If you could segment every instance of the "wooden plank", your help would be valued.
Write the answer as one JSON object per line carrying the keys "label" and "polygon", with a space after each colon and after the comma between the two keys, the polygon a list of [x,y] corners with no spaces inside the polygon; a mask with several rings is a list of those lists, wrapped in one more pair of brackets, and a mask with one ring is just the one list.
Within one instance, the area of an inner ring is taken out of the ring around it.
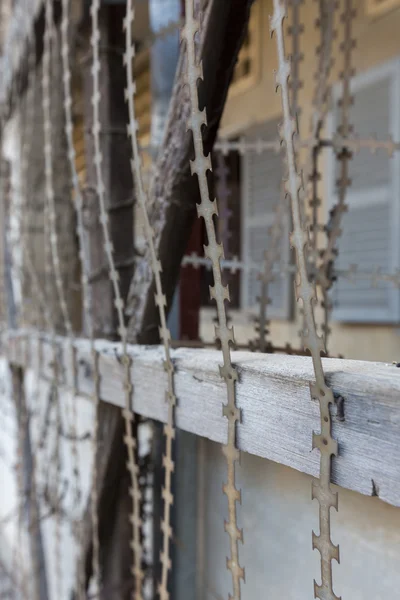
{"label": "wooden plank", "polygon": [[[323,359],[328,384],[343,398],[339,408],[333,408],[333,433],[339,442],[339,455],[333,465],[333,482],[343,487],[368,495],[378,495],[382,500],[400,507],[400,371],[394,365],[338,359]],[[291,467],[314,476],[318,475],[319,463],[318,453],[311,448],[312,431],[319,429],[319,406],[310,399],[309,384],[313,379],[312,359],[305,357],[257,354],[241,351],[233,353],[233,360],[239,372],[240,380],[237,386],[237,401],[242,411],[242,422],[238,429],[238,445],[244,451]],[[220,443],[226,442],[227,424],[222,414],[222,404],[226,399],[226,389],[217,369],[222,357],[219,351],[181,348],[173,351],[172,355],[176,370],[175,381],[178,400],[177,427]],[[134,384],[134,410],[139,414],[163,422],[167,421],[167,406],[165,402],[166,376],[163,367],[163,350],[159,347],[130,346],[132,380]],[[120,344],[98,340],[95,345],[100,354],[99,365],[101,376],[100,393],[103,401],[121,407],[124,403],[123,383],[124,379]],[[53,352],[48,338],[10,334],[3,341],[5,352],[13,363],[38,369],[39,343],[43,351],[43,376],[51,377]],[[92,389],[92,371],[89,341],[77,339],[78,389],[83,394],[90,394]],[[71,353],[68,340],[58,338],[61,374],[66,385],[72,385]]]}

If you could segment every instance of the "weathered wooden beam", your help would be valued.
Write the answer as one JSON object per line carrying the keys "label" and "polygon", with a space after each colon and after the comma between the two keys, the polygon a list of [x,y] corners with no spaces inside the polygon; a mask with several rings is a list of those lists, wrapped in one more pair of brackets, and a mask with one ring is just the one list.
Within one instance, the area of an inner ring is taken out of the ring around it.
{"label": "weathered wooden beam", "polygon": [[[159,152],[155,167],[153,183],[150,187],[148,213],[154,231],[156,248],[163,268],[162,277],[163,290],[166,295],[168,308],[171,303],[179,273],[181,260],[187,246],[196,214],[196,203],[200,202],[197,178],[191,176],[190,165],[193,149],[191,138],[187,132],[187,120],[190,109],[190,100],[182,75],[186,67],[186,49],[182,46],[163,144]],[[199,42],[203,66],[204,81],[201,85],[201,104],[207,109],[208,127],[203,134],[206,153],[211,151],[215,140],[237,58],[245,32],[253,0],[227,0],[210,2],[199,0],[201,7],[207,5]],[[129,333],[130,341],[142,343],[158,343],[158,312],[154,300],[154,280],[148,251],[136,268],[131,284],[126,313],[130,316]]]}
{"label": "weathered wooden beam", "polygon": [[[392,505],[400,506],[400,369],[388,364],[336,359],[322,359],[327,381],[334,391],[338,404],[332,408],[333,434],[339,441],[339,455],[333,466],[333,482],[343,487],[368,495],[376,495]],[[238,428],[238,445],[241,450],[288,466],[317,477],[319,466],[318,451],[312,451],[312,430],[319,430],[319,412],[317,404],[310,399],[309,383],[314,379],[311,358],[257,353],[233,352],[233,360],[241,377],[237,386],[237,402],[242,411],[242,422]],[[178,428],[220,443],[226,443],[227,423],[221,411],[227,393],[217,370],[222,358],[217,350],[179,349],[172,352],[176,371],[175,381],[178,406],[176,415]],[[130,346],[129,353],[132,359],[132,380],[134,384],[133,407],[136,413],[163,422],[167,421],[167,405],[165,401],[166,375],[163,366],[163,351],[160,347]],[[95,343],[100,355],[99,366],[101,377],[100,394],[103,401],[121,407],[124,403],[124,377],[120,344],[101,341]],[[38,369],[39,344],[42,344],[43,367],[42,376],[51,378],[53,353],[49,340],[32,335],[10,334],[3,341],[3,351],[13,363]],[[90,347],[88,341],[76,341],[78,374],[78,390],[84,395],[90,394],[93,385]],[[60,369],[63,383],[69,387],[72,383],[71,353],[68,340],[58,338]]]}

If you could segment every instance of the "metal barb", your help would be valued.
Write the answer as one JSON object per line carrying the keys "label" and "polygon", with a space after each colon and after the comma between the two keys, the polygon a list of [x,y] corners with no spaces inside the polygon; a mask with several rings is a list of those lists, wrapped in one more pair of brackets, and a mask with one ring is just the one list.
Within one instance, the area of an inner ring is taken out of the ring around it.
{"label": "metal barb", "polygon": [[[92,399],[94,410],[94,422],[92,438],[92,451],[93,457],[91,495],[91,527],[93,551],[92,556],[92,566],[96,588],[100,590],[99,544],[97,508],[98,501],[97,482],[97,454],[98,438],[99,382],[98,363],[94,345],[94,332],[93,328],[91,291],[88,281],[88,276],[90,268],[90,260],[86,250],[88,246],[86,239],[87,235],[84,225],[83,202],[75,161],[76,155],[73,140],[73,133],[70,56],[69,38],[70,30],[70,0],[62,0],[61,40],[62,44],[61,50],[63,70],[65,129],[68,150],[68,158],[71,176],[71,187],[75,201],[77,237],[79,244],[79,256],[81,264],[81,283],[83,295],[83,309],[85,321],[90,341],[94,368],[94,382]],[[74,529],[77,540],[78,549],[77,572],[77,600],[83,600],[85,596],[85,584],[84,561],[80,555],[84,550],[84,530],[83,523],[76,523]],[[77,400],[76,379],[77,369],[75,348],[71,339],[71,353],[74,383],[73,398],[73,424],[77,421],[76,406]],[[75,442],[73,443],[72,450],[74,461],[74,470],[76,478],[76,495],[80,494],[79,477],[79,459]]]}
{"label": "metal barb", "polygon": [[133,428],[134,414],[132,410],[132,397],[133,387],[131,381],[130,359],[127,350],[127,331],[124,319],[124,304],[121,293],[118,274],[113,257],[113,249],[108,228],[109,219],[105,201],[105,187],[102,172],[102,154],[100,144],[101,135],[100,108],[101,93],[100,88],[100,37],[99,22],[100,0],[92,0],[91,4],[92,32],[91,41],[93,62],[92,66],[93,86],[92,104],[93,108],[93,127],[94,157],[96,177],[96,189],[100,211],[100,222],[102,227],[104,242],[104,247],[109,267],[109,275],[114,294],[114,300],[118,321],[118,332],[122,341],[123,353],[122,359],[125,367],[125,407],[122,412],[125,422],[125,432],[124,440],[127,450],[128,457],[127,468],[130,475],[131,483],[130,493],[132,500],[132,511],[130,518],[132,525],[132,538],[133,564],[131,570],[135,580],[133,597],[137,600],[142,600],[142,583],[143,579],[141,533],[142,524],[141,517],[141,492],[139,484],[139,471],[137,461],[137,440],[133,435]]}
{"label": "metal barb", "polygon": [[173,534],[171,523],[171,511],[174,500],[172,488],[172,475],[174,471],[173,448],[175,436],[175,411],[177,403],[174,387],[174,366],[171,357],[171,335],[167,325],[166,310],[167,300],[163,292],[161,278],[162,267],[157,255],[153,232],[147,211],[148,197],[144,185],[142,167],[137,134],[139,125],[136,118],[134,101],[135,91],[132,64],[135,52],[132,36],[132,28],[134,17],[133,0],[128,0],[126,16],[124,24],[126,39],[126,45],[124,59],[127,76],[127,86],[125,97],[128,104],[129,116],[128,134],[131,140],[132,152],[131,166],[137,199],[142,211],[145,237],[149,252],[152,272],[155,280],[155,303],[158,308],[160,322],[159,333],[164,349],[165,358],[164,367],[167,374],[167,382],[166,401],[168,405],[168,418],[167,423],[164,427],[165,448],[163,457],[164,477],[164,484],[162,495],[164,502],[161,528],[163,539],[161,555],[161,579],[158,586],[158,593],[161,600],[169,600],[168,583],[169,573],[172,567],[171,554],[171,542]]}
{"label": "metal barb", "polygon": [[[56,226],[55,197],[53,183],[52,148],[51,87],[51,66],[52,48],[54,48],[54,28],[53,5],[51,0],[45,0],[45,23],[43,56],[42,89],[44,138],[45,180],[45,186],[46,202],[44,206],[45,226],[50,242],[50,253],[55,279],[57,293],[66,330],[68,335],[72,337],[72,329],[64,293],[58,249],[58,242]],[[60,438],[59,434],[61,414],[58,384],[59,384],[59,373],[57,356],[55,344],[55,324],[53,319],[52,336],[52,342],[54,355],[53,366],[53,382],[52,386],[54,393],[56,408],[57,436],[55,444],[56,485],[57,491],[60,478],[61,463],[60,450]],[[62,536],[61,511],[57,510],[55,517],[55,568],[57,591],[58,598],[63,596],[62,560],[61,548],[62,544]]]}
{"label": "metal barb", "polygon": [[326,385],[322,364],[321,353],[324,349],[323,340],[317,335],[313,307],[316,299],[314,286],[309,281],[307,269],[307,253],[309,241],[308,230],[301,217],[301,198],[302,180],[296,169],[293,135],[295,128],[289,105],[288,77],[290,72],[290,64],[286,58],[284,44],[283,23],[286,13],[283,0],[273,0],[274,11],[271,21],[271,32],[275,34],[278,59],[278,69],[276,73],[276,85],[280,88],[283,116],[283,123],[280,129],[281,138],[285,148],[287,173],[286,192],[290,198],[293,223],[293,230],[291,234],[291,244],[295,251],[298,271],[295,288],[297,300],[302,302],[306,329],[303,334],[304,346],[311,352],[316,382],[310,385],[311,398],[318,400],[320,408],[321,428],[320,433],[313,432],[313,448],[320,449],[320,480],[314,480],[312,486],[312,497],[319,501],[319,511],[320,531],[319,535],[313,534],[313,548],[319,550],[321,557],[321,584],[314,583],[314,596],[322,600],[339,600],[332,590],[332,559],[339,561],[339,547],[332,544],[330,529],[330,507],[338,508],[338,495],[330,489],[332,455],[337,457],[338,449],[337,441],[332,438],[331,429],[330,405],[334,403],[333,391]]}
{"label": "metal barb", "polygon": [[228,482],[222,486],[228,501],[229,521],[224,524],[230,539],[230,556],[227,560],[227,568],[232,572],[233,596],[228,596],[234,600],[240,600],[241,594],[240,582],[245,576],[244,569],[240,566],[238,541],[243,541],[243,534],[237,525],[237,502],[241,500],[241,493],[236,487],[235,467],[241,454],[236,446],[236,429],[241,417],[240,410],[236,404],[235,386],[238,379],[238,373],[231,361],[230,346],[234,344],[233,328],[228,327],[225,308],[225,301],[229,301],[229,288],[222,283],[222,273],[219,260],[224,257],[223,246],[216,241],[216,233],[213,217],[218,214],[216,200],[210,200],[207,179],[207,172],[212,170],[210,156],[205,156],[201,128],[207,124],[206,112],[198,108],[199,101],[197,83],[203,77],[202,63],[196,61],[195,36],[201,26],[194,16],[193,0],[186,0],[186,23],[182,33],[182,39],[186,41],[187,67],[185,82],[190,92],[191,112],[186,126],[192,131],[195,157],[191,164],[191,174],[197,175],[200,191],[201,203],[197,205],[198,216],[204,219],[209,244],[204,248],[205,254],[211,261],[215,285],[210,287],[210,296],[216,301],[219,324],[215,326],[216,338],[220,340],[224,362],[220,369],[220,375],[225,381],[227,389],[227,404],[223,406],[223,414],[228,420],[228,440],[222,451],[226,458],[228,470]]}

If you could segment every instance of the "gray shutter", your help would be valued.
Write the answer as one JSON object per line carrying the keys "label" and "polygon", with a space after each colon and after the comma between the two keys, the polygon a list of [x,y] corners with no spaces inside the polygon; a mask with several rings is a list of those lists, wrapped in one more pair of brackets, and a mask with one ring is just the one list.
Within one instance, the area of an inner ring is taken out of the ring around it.
{"label": "gray shutter", "polygon": [[[281,199],[281,186],[283,174],[282,157],[271,150],[260,153],[249,152],[244,155],[242,160],[243,184],[242,202],[243,228],[243,259],[246,265],[257,263],[262,269],[264,254],[269,245],[268,230],[274,220],[274,208]],[[268,311],[271,318],[289,319],[290,313],[290,277],[287,272],[283,275],[278,273],[269,290],[271,304]],[[242,286],[242,307],[248,309],[255,309],[258,305],[257,298],[260,294],[260,282],[255,271],[243,271]],[[256,135],[249,134],[246,139],[250,140],[259,137],[273,141],[277,139],[277,128],[279,121],[275,120],[258,129]],[[281,252],[282,262],[287,264],[289,260],[289,235],[287,223],[285,225],[285,233],[282,237],[282,248]]]}
{"label": "gray shutter", "polygon": [[[339,253],[336,266],[340,270],[346,270],[352,265],[358,265],[359,273],[367,273],[379,268],[386,273],[393,273],[399,265],[398,239],[399,199],[398,191],[399,169],[398,157],[390,158],[383,149],[374,154],[363,148],[351,159],[349,171],[352,184],[347,193],[348,212],[344,216],[342,224],[342,235],[338,242]],[[398,64],[362,76],[359,82],[354,82],[354,102],[350,112],[350,121],[358,138],[365,138],[375,134],[378,139],[387,139],[390,133],[395,140],[399,139],[396,111],[400,111],[397,76]],[[369,279],[356,277],[352,281],[339,276],[332,292],[332,298],[334,307],[333,316],[335,320],[351,322],[395,322],[399,320],[400,299],[398,290],[388,283],[379,283],[374,288]],[[337,190],[334,185],[339,173],[338,162],[330,172],[335,174],[335,181],[331,182],[331,205],[337,201]],[[332,121],[335,130],[339,116],[337,110]]]}

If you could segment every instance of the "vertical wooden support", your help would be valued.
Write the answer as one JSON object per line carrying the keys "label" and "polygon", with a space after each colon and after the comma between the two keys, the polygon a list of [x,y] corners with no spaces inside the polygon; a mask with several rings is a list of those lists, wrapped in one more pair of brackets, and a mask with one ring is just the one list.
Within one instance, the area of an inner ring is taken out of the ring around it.
{"label": "vertical wooden support", "polygon": [[[125,82],[125,70],[122,58],[125,43],[123,28],[124,6],[102,6],[100,13],[100,51],[101,69],[100,73],[103,170],[103,178],[108,203],[110,234],[114,249],[114,259],[119,273],[122,296],[126,298],[130,281],[133,273],[133,187],[130,166],[130,144],[127,134],[128,115],[124,96]],[[84,33],[87,45],[84,62],[84,73],[83,77],[86,168],[87,178],[84,198],[90,215],[90,256],[95,336],[116,339],[116,316],[113,305],[113,298],[104,249],[98,206],[95,190],[95,165],[93,159],[93,141],[92,88],[93,84],[91,71],[90,24]]]}
{"label": "vertical wooden support", "polygon": [[[53,183],[55,195],[56,222],[58,234],[58,247],[60,258],[62,278],[73,328],[79,331],[81,318],[80,299],[76,285],[78,278],[78,248],[74,228],[75,210],[70,192],[69,177],[69,169],[64,121],[62,73],[59,30],[56,29],[52,48],[51,65],[51,84],[52,152]],[[28,166],[24,183],[27,194],[25,209],[27,213],[25,223],[25,243],[33,264],[39,283],[46,292],[47,299],[57,331],[63,332],[63,320],[54,281],[50,281],[45,289],[44,218],[45,179],[44,160],[43,113],[41,64],[39,65],[32,83],[34,87],[31,93],[35,106],[33,110],[34,120],[31,131],[31,139],[25,141],[29,146],[27,153]],[[34,301],[31,282],[27,279],[24,283],[23,296]],[[21,127],[26,125],[23,114],[21,114]],[[38,325],[29,321],[28,326]],[[45,327],[44,321],[40,326]]]}

